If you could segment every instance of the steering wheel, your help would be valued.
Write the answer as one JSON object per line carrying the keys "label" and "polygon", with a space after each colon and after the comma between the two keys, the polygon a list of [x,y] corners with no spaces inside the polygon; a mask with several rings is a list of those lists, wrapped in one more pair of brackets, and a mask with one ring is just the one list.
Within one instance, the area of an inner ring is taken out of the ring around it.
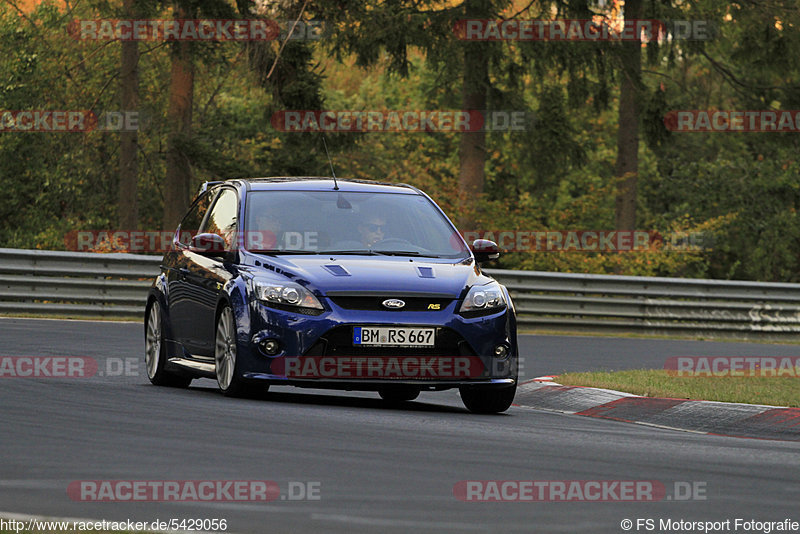
{"label": "steering wheel", "polygon": [[379,241],[373,244],[371,248],[376,250],[387,249],[395,249],[396,247],[409,246],[415,249],[419,248],[407,240],[400,238],[387,238]]}

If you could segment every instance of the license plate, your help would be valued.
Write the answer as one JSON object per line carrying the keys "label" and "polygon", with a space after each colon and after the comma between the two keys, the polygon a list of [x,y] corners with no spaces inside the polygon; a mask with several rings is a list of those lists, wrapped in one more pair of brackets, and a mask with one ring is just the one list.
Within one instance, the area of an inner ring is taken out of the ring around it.
{"label": "license plate", "polygon": [[364,346],[421,347],[433,347],[435,344],[435,328],[429,328],[385,327],[355,327],[353,333],[353,344]]}

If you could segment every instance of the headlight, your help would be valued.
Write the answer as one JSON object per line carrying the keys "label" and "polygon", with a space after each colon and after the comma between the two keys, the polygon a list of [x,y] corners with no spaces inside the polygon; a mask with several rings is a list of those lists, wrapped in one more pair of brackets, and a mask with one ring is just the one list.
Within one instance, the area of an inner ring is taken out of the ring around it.
{"label": "headlight", "polygon": [[470,312],[489,311],[504,308],[507,304],[502,290],[500,286],[497,282],[490,282],[489,284],[478,286],[473,286],[469,291],[463,303],[460,308],[459,312]]}
{"label": "headlight", "polygon": [[318,299],[308,290],[299,284],[291,282],[273,283],[255,281],[253,282],[256,299],[269,303],[301,308],[308,308],[321,310],[324,309]]}

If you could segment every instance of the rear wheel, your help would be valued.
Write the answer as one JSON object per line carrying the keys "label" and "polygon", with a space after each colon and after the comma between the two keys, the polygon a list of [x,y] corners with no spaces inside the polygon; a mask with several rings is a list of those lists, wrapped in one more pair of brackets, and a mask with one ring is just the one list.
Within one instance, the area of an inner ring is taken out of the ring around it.
{"label": "rear wheel", "polygon": [[505,411],[511,406],[516,392],[516,385],[509,387],[464,387],[460,388],[460,393],[463,403],[470,412],[484,414],[497,413]]}
{"label": "rear wheel", "polygon": [[162,386],[178,387],[185,388],[191,383],[192,378],[165,370],[166,360],[166,349],[163,339],[163,321],[159,303],[155,300],[150,307],[146,320],[145,339],[145,361],[148,377],[152,384]]}
{"label": "rear wheel", "polygon": [[244,379],[237,370],[237,352],[235,319],[231,307],[226,305],[222,310],[218,318],[215,339],[215,374],[220,389],[225,396],[238,397],[251,397],[268,392],[268,386],[255,387]]}
{"label": "rear wheel", "polygon": [[420,390],[412,386],[393,386],[389,387],[386,387],[379,390],[379,394],[381,398],[389,402],[402,402],[411,401],[417,398],[420,394]]}

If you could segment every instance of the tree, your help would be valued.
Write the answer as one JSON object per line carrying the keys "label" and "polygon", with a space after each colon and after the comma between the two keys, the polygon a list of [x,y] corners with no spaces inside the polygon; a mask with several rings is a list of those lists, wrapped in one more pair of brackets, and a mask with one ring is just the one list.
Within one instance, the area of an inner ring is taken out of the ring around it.
{"label": "tree", "polygon": [[[190,142],[192,127],[192,113],[194,90],[194,60],[192,52],[192,43],[184,40],[174,43],[171,52],[171,66],[169,107],[167,115],[170,131],[167,139],[166,172],[164,188],[163,229],[174,229],[188,208],[190,200],[192,176],[191,162],[187,154],[187,147]],[[195,12],[188,0],[176,0],[174,7],[174,19],[193,19]]]}
{"label": "tree", "polygon": [[[476,131],[461,132],[459,152],[459,190],[462,200],[467,202],[466,208],[484,193],[486,154],[486,134],[484,128]],[[487,49],[487,42],[464,42],[463,52],[462,110],[468,111],[477,110],[482,112],[487,109],[487,95],[489,88],[489,59]],[[463,13],[465,19],[487,19],[493,15],[491,2],[486,0],[465,0]],[[474,224],[464,212],[468,210],[461,209],[459,224],[468,228]]]}
{"label": "tree", "polygon": [[[137,194],[138,172],[138,134],[136,130],[120,132],[120,163],[118,193],[118,224],[121,229],[132,230],[138,227],[138,205]],[[121,42],[121,63],[120,76],[121,110],[126,113],[132,113],[138,111],[138,72],[139,52],[138,43],[135,39]],[[139,12],[136,8],[136,0],[123,0],[123,12],[126,19],[136,19]]]}
{"label": "tree", "polygon": [[[340,23],[334,41],[333,51],[336,57],[354,53],[360,66],[372,66],[381,60],[380,52],[385,51],[388,56],[387,69],[403,77],[407,76],[409,65],[409,49],[420,50],[433,68],[440,68],[442,83],[449,84],[454,74],[460,82],[461,110],[485,112],[490,104],[490,68],[495,44],[483,41],[461,41],[454,30],[457,24],[466,19],[492,20],[509,4],[510,0],[464,0],[459,3],[444,3],[434,0],[403,0],[392,3],[358,1],[347,2],[335,10],[323,10],[331,19]],[[487,159],[486,132],[482,129],[477,131],[465,131],[460,134],[458,182],[460,200],[459,218],[462,225],[469,225],[479,197],[484,193],[486,176],[485,167]],[[458,63],[453,62],[454,57],[460,58]]]}
{"label": "tree", "polygon": [[[641,89],[641,41],[638,34],[635,39],[624,41],[620,44],[620,71],[621,75],[618,119],[616,175],[619,180],[619,188],[616,199],[616,230],[634,230],[636,226],[636,219],[639,137],[639,104]],[[624,21],[635,21],[641,19],[642,9],[642,0],[626,0],[624,8]]]}

